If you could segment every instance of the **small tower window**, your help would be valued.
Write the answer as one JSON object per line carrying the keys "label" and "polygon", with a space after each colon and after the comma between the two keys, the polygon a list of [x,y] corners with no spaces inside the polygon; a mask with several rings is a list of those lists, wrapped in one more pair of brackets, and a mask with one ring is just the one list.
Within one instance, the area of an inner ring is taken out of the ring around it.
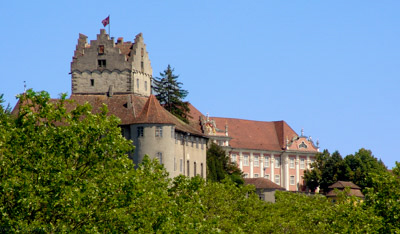
{"label": "small tower window", "polygon": [[106,60],[102,59],[99,59],[98,62],[98,67],[102,67],[105,68],[106,66]]}
{"label": "small tower window", "polygon": [[157,152],[156,158],[157,158],[160,164],[164,163],[163,162],[163,157],[162,152]]}
{"label": "small tower window", "polygon": [[103,55],[104,53],[104,45],[99,45],[98,48],[98,55]]}
{"label": "small tower window", "polygon": [[156,126],[155,131],[155,136],[158,137],[163,137],[163,130],[161,126]]}
{"label": "small tower window", "polygon": [[90,82],[91,86],[94,86],[94,79],[90,79]]}
{"label": "small tower window", "polygon": [[144,50],[145,49],[141,48],[141,57],[145,56],[144,55]]}

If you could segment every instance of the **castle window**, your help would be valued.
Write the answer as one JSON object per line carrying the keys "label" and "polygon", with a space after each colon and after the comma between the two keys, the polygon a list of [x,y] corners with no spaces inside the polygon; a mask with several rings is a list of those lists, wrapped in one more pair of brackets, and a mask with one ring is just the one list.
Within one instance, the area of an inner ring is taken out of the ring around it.
{"label": "castle window", "polygon": [[201,149],[203,150],[204,149],[203,140],[204,139],[200,139],[201,141]]}
{"label": "castle window", "polygon": [[102,59],[99,59],[98,62],[98,67],[100,67],[105,68],[106,66],[106,60]]}
{"label": "castle window", "polygon": [[141,57],[145,56],[144,55],[144,48],[141,48]]}
{"label": "castle window", "polygon": [[204,178],[203,171],[203,163],[201,163],[201,177]]}
{"label": "castle window", "polygon": [[98,48],[98,55],[103,55],[104,53],[104,45],[99,45]]}
{"label": "castle window", "polygon": [[155,136],[158,137],[162,137],[163,135],[163,131],[161,126],[156,126],[155,132]]}
{"label": "castle window", "polygon": [[196,176],[197,166],[196,162],[194,162],[194,176]]}
{"label": "castle window", "polygon": [[198,150],[199,146],[199,138],[196,137],[196,147]]}
{"label": "castle window", "polygon": [[145,91],[147,91],[147,81],[145,81]]}
{"label": "castle window", "polygon": [[90,79],[90,82],[91,86],[94,86],[94,79]]}
{"label": "castle window", "polygon": [[144,128],[142,127],[138,127],[137,130],[137,137],[143,137],[144,135]]}
{"label": "castle window", "polygon": [[174,156],[174,171],[176,171],[177,170],[176,159]]}
{"label": "castle window", "polygon": [[190,162],[191,161],[187,160],[187,176],[190,176]]}
{"label": "castle window", "polygon": [[141,65],[141,70],[143,73],[144,66],[144,62],[142,60]]}
{"label": "castle window", "polygon": [[161,152],[157,152],[157,153],[156,157],[160,164],[162,164],[163,163],[162,158],[162,153]]}

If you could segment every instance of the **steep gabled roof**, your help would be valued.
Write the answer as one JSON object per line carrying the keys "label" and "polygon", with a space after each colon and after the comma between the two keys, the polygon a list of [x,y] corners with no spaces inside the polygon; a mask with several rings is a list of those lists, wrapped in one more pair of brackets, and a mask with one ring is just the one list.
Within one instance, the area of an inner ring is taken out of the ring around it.
{"label": "steep gabled roof", "polygon": [[286,190],[286,189],[274,183],[268,179],[259,177],[261,178],[244,178],[244,181],[246,185],[251,184],[255,186],[257,190],[258,189],[269,189],[282,190]]}

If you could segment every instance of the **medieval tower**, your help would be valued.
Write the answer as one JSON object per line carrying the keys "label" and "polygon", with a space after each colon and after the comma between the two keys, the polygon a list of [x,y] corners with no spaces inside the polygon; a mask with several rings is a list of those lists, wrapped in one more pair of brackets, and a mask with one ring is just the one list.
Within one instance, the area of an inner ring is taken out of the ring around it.
{"label": "medieval tower", "polygon": [[151,93],[151,87],[152,69],[148,54],[146,50],[146,46],[143,41],[143,37],[141,33],[136,36],[134,43],[130,42],[124,42],[122,38],[118,38],[116,44],[103,28],[97,36],[97,40],[91,40],[89,45],[87,42],[87,36],[80,34],[71,64],[72,88],[72,94],[78,95],[81,94],[133,94],[148,97]]}

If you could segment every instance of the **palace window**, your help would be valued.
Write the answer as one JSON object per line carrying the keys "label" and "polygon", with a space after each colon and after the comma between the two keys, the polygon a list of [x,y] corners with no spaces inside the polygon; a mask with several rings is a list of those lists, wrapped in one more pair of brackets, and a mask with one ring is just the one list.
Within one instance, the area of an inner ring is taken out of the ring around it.
{"label": "palace window", "polygon": [[259,157],[260,156],[256,155],[254,157],[254,165],[255,167],[259,167]]}
{"label": "palace window", "polygon": [[155,136],[158,137],[162,137],[163,135],[163,131],[161,126],[156,126],[155,132]]}
{"label": "palace window", "polygon": [[248,178],[249,176],[246,172],[244,175],[244,178]]}
{"label": "palace window", "polygon": [[300,169],[305,169],[305,160],[306,159],[302,158],[300,160]]}
{"label": "palace window", "polygon": [[280,175],[275,175],[275,183],[279,185],[280,185]]}
{"label": "palace window", "polygon": [[249,166],[249,155],[244,155],[243,158],[244,158],[243,162],[243,166]]}
{"label": "palace window", "polygon": [[106,60],[102,59],[99,59],[98,62],[98,67],[105,68],[106,66]]}
{"label": "palace window", "polygon": [[270,164],[270,157],[269,156],[265,156],[265,158],[264,167],[269,168]]}
{"label": "palace window", "polygon": [[137,127],[137,137],[143,137],[144,135],[144,128],[142,127]]}
{"label": "palace window", "polygon": [[275,168],[280,168],[280,166],[281,162],[279,157],[275,157]]}
{"label": "palace window", "polygon": [[232,154],[231,157],[231,162],[234,163],[235,163],[236,166],[236,160],[237,160],[236,156],[237,158],[236,154]]}
{"label": "palace window", "polygon": [[290,168],[294,168],[294,158],[291,157],[290,160]]}
{"label": "palace window", "polygon": [[258,178],[259,176],[259,174],[255,173],[254,176],[254,178]]}
{"label": "palace window", "polygon": [[290,185],[295,185],[295,176],[290,176]]}
{"label": "palace window", "polygon": [[269,180],[270,179],[270,175],[268,174],[266,174],[265,173],[264,178]]}

